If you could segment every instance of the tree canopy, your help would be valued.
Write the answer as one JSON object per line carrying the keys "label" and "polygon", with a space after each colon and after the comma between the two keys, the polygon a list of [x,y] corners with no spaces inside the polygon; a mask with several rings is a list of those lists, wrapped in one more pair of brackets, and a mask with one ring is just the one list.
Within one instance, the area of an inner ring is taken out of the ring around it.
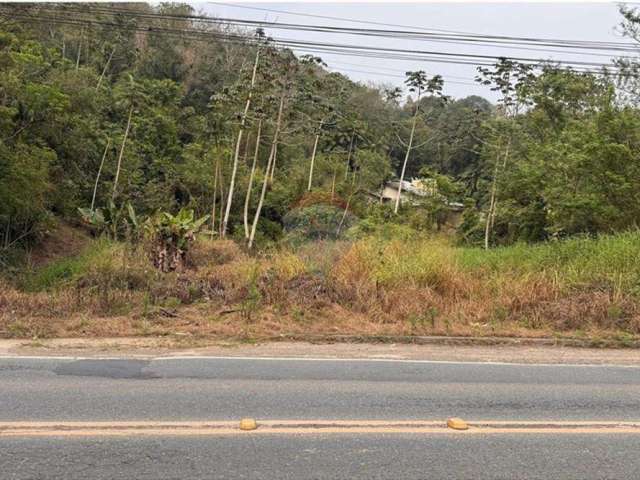
{"label": "tree canopy", "polygon": [[[442,95],[443,77],[418,70],[406,73],[409,95],[404,102],[399,89],[355,83],[340,73],[329,73],[321,58],[276,47],[263,31],[237,30],[218,24],[199,22],[191,6],[179,4],[138,4],[88,5],[80,22],[67,4],[16,4],[0,26],[0,229],[3,250],[38,237],[52,216],[78,219],[78,208],[130,205],[141,216],[192,208],[199,217],[209,214],[211,235],[226,233],[238,239],[255,235],[258,241],[281,237],[287,215],[310,192],[323,192],[331,205],[367,216],[368,202],[390,178],[430,178],[448,192],[424,216],[429,217],[454,200],[467,206],[458,236],[465,242],[493,245],[636,228],[640,217],[640,112],[637,108],[637,63],[628,57],[618,63],[627,76],[570,70],[554,64],[526,65],[505,59],[478,69],[478,81],[501,95],[497,105],[477,96],[451,100]],[[623,33],[637,41],[640,16],[625,7],[623,11]]]}

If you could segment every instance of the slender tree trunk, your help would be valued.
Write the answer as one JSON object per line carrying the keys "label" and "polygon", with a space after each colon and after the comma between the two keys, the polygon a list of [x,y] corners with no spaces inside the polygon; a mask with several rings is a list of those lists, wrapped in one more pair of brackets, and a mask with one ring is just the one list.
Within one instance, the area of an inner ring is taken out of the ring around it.
{"label": "slender tree trunk", "polygon": [[399,185],[397,193],[395,202],[394,213],[397,214],[399,210],[402,188],[403,183],[406,170],[407,163],[410,156],[417,120],[418,114],[418,110],[416,105],[416,113],[414,114],[410,136],[408,145],[404,160],[400,178]]}
{"label": "slender tree trunk", "polygon": [[[222,233],[222,221],[224,210],[224,198],[221,198],[219,212],[219,217],[220,217],[218,229],[218,233],[221,237]],[[221,197],[225,196],[224,195],[224,188],[222,188],[222,183],[221,186]]]}
{"label": "slender tree trunk", "polygon": [[484,244],[484,249],[489,249],[489,244],[490,234],[492,226],[492,220],[496,194],[497,188],[497,181],[499,169],[499,158],[496,158],[496,162],[495,166],[490,195],[490,201],[488,211],[486,215],[485,223]]}
{"label": "slender tree trunk", "polygon": [[258,49],[256,53],[255,61],[253,69],[251,83],[249,92],[242,117],[235,148],[234,157],[230,181],[228,194],[222,227],[222,231],[221,236],[225,238],[227,229],[231,206],[234,192],[236,175],[238,166],[241,142],[250,106],[255,83],[259,59],[260,50]]}
{"label": "slender tree trunk", "polygon": [[223,217],[224,212],[225,198],[224,179],[223,164],[221,164],[219,170],[219,175],[220,197],[219,219],[218,232],[221,238],[222,235]]}
{"label": "slender tree trunk", "polygon": [[[320,136],[320,132],[318,132],[315,137],[315,139],[311,158],[309,174],[308,182],[308,186],[307,190],[311,192],[312,186],[312,182],[314,167],[314,165],[317,149],[318,144]],[[320,128],[322,128],[322,121],[320,124]]]}
{"label": "slender tree trunk", "polygon": [[355,180],[357,172],[354,171],[351,191],[344,209],[342,217],[336,232],[336,236],[339,237],[350,206],[351,202],[353,198],[359,190],[360,186],[358,181],[357,186]]}
{"label": "slender tree trunk", "polygon": [[249,240],[250,232],[248,217],[249,205],[250,201],[257,162],[258,158],[261,135],[262,119],[259,119],[258,123],[255,146],[254,154],[248,184],[247,190],[245,198],[243,219],[244,221],[245,239]]}
{"label": "slender tree trunk", "polygon": [[218,182],[219,164],[219,160],[217,157],[214,171],[214,175],[213,198],[212,203],[211,226],[211,235],[212,239],[215,234],[216,207],[217,188]]}
{"label": "slender tree trunk", "polygon": [[133,112],[133,104],[130,108],[126,127],[118,159],[117,166],[112,195],[112,199],[115,199],[117,191],[118,182],[120,173],[122,160],[127,138],[130,130],[131,121]]}
{"label": "slender tree trunk", "polygon": [[246,135],[243,156],[243,161],[246,166],[247,163],[248,155],[251,138],[250,136],[250,132]]}
{"label": "slender tree trunk", "polygon": [[347,200],[347,204],[344,207],[344,212],[342,212],[342,217],[340,220],[340,225],[339,223],[338,228],[336,231],[336,237],[340,237],[340,230],[342,230],[342,225],[344,225],[344,221],[347,216],[348,211],[349,213],[349,204],[351,204],[351,199],[355,193],[351,193],[351,194]]}
{"label": "slender tree trunk", "polygon": [[97,91],[100,87],[104,77],[107,71],[113,56],[115,52],[115,46],[114,46],[106,62],[98,81],[96,88]]}
{"label": "slender tree trunk", "polygon": [[[489,250],[489,242],[492,230],[494,225],[497,201],[498,179],[500,171],[500,161],[499,156],[496,159],[490,197],[489,209],[486,216],[485,225],[484,248]],[[503,154],[503,160],[502,165],[503,171],[506,167],[507,161],[510,149],[510,138]]]}
{"label": "slender tree trunk", "polygon": [[4,248],[5,250],[9,248],[10,242],[10,235],[11,229],[10,231],[11,225],[11,216],[9,216],[7,222],[7,226],[4,237]]}
{"label": "slender tree trunk", "polygon": [[278,151],[278,144],[276,144],[275,147],[272,164],[269,176],[270,178],[270,183],[273,183],[276,166],[276,163]]}
{"label": "slender tree trunk", "polygon": [[260,197],[255,214],[248,242],[248,248],[251,249],[253,245],[260,215],[266,193],[268,183],[268,173],[275,159],[279,135],[282,121],[286,92],[283,92],[281,96],[278,114],[273,138],[264,178]]}
{"label": "slender tree trunk", "polygon": [[[492,183],[492,187],[488,212],[487,211],[485,222],[484,245],[485,250],[489,250],[489,241],[491,226],[491,219],[493,214],[493,210],[495,198],[496,177],[495,175]],[[497,174],[497,169],[495,173]]]}
{"label": "slender tree trunk", "polygon": [[81,29],[80,35],[80,39],[78,43],[78,50],[77,54],[75,70],[77,71],[79,68],[82,46],[82,42],[84,31],[84,29]]}
{"label": "slender tree trunk", "polygon": [[97,191],[99,181],[101,173],[111,141],[112,139],[108,138],[101,161],[98,172],[97,174],[93,192],[90,210],[93,212],[94,208]]}
{"label": "slender tree trunk", "polygon": [[345,181],[347,180],[348,176],[351,157],[352,153],[355,134],[354,130],[351,137],[349,146],[345,172]]}
{"label": "slender tree trunk", "polygon": [[337,173],[338,166],[337,163],[334,167],[332,179],[331,192],[331,199],[333,202],[335,193],[335,188]]}

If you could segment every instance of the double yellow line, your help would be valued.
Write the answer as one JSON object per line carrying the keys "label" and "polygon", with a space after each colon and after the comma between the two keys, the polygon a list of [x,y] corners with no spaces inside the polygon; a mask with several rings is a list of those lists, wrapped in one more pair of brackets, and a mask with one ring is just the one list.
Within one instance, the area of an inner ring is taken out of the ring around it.
{"label": "double yellow line", "polygon": [[49,422],[0,422],[0,437],[92,437],[115,436],[193,436],[277,434],[282,435],[328,434],[456,434],[460,435],[479,434],[640,434],[640,422],[608,421],[467,421],[468,429],[461,431],[453,430],[447,426],[447,422],[442,420],[422,421],[340,420],[266,420],[257,422],[255,430],[243,431],[238,421],[177,421],[167,422],[159,421]]}

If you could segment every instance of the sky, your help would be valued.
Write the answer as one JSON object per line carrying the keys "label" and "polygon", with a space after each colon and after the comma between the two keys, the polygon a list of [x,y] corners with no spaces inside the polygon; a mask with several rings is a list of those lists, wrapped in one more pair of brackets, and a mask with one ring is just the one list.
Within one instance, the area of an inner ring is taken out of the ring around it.
{"label": "sky", "polygon": [[[616,30],[621,18],[616,3],[404,3],[399,2],[377,3],[308,3],[304,2],[282,3],[248,3],[189,2],[199,11],[217,17],[317,25],[335,25],[345,27],[406,29],[398,26],[448,30],[483,34],[600,41],[624,41]],[[480,95],[495,101],[495,93],[473,81],[476,74],[476,66],[435,63],[427,61],[387,60],[330,54],[321,55],[330,70],[341,72],[354,80],[402,87],[405,71],[424,70],[429,74],[441,74],[445,79],[445,94],[458,98],[470,95]],[[339,33],[298,32],[266,29],[266,33],[275,37],[418,50],[428,50],[530,57],[549,59],[564,59],[608,62],[609,58],[603,57],[541,51],[524,50],[520,47],[510,48],[487,46],[475,46],[416,40],[362,37]],[[355,22],[304,16],[309,14],[392,24],[397,26],[370,25]]]}

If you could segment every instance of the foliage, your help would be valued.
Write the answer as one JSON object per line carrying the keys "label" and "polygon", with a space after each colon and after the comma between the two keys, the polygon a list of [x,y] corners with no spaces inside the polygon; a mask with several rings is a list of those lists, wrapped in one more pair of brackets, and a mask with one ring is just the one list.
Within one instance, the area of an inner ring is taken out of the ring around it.
{"label": "foliage", "polygon": [[[228,199],[238,127],[247,97],[252,94],[230,208],[228,231],[233,238],[243,239],[244,197],[249,199],[248,215],[255,216],[264,184],[265,195],[256,219],[256,241],[260,246],[281,238],[297,206],[311,205],[307,192],[312,152],[317,148],[310,194],[361,217],[358,233],[409,228],[423,232],[444,226],[447,216],[446,202],[464,202],[466,207],[458,238],[473,244],[481,242],[490,224],[488,246],[624,231],[636,227],[640,213],[638,62],[631,57],[618,60],[621,76],[570,70],[551,63],[523,64],[506,58],[478,69],[478,81],[500,94],[497,107],[479,96],[448,100],[442,77],[419,70],[407,72],[405,84],[411,95],[402,103],[397,87],[357,85],[342,74],[327,71],[321,58],[279,48],[260,30],[223,31],[221,26],[197,20],[188,4],[133,4],[83,11],[84,28],[49,21],[53,13],[71,16],[78,13],[73,4],[20,5],[23,14],[42,18],[39,24],[8,17],[0,27],[0,255],[38,239],[52,217],[76,218],[79,210],[87,226],[114,238],[135,240],[138,219],[159,212],[194,211],[194,218],[210,214],[212,235],[217,230]],[[403,209],[400,219],[371,217],[366,201],[404,170],[407,179],[427,176],[438,184],[439,195],[426,199],[420,207]],[[640,41],[640,16],[632,6],[622,6],[622,33],[633,41]],[[212,41],[201,42],[191,36],[173,38],[161,33],[164,28],[205,32]],[[259,47],[260,59],[255,85],[251,88],[252,66]],[[301,235],[329,235],[329,225]],[[248,182],[255,152],[256,170],[250,192]],[[238,42],[226,42],[222,36],[233,32]],[[260,121],[261,141],[255,139]]]}
{"label": "foliage", "polygon": [[79,208],[78,210],[84,223],[99,234],[105,233],[112,239],[125,238],[131,240],[135,240],[139,230],[140,226],[139,220],[133,207],[129,201],[118,208],[112,200],[109,200],[105,209],[100,208],[93,210],[86,208]]}
{"label": "foliage", "polygon": [[192,209],[182,209],[175,215],[165,212],[161,212],[150,218],[145,222],[144,226],[151,250],[150,256],[155,267],[162,272],[166,272],[183,269],[189,248],[198,233],[208,219],[209,215],[196,219]]}
{"label": "foliage", "polygon": [[[540,75],[529,79],[529,84],[520,86],[519,94],[531,104],[530,110],[517,117],[491,120],[486,127],[488,132],[481,152],[486,164],[482,190],[488,192],[493,169],[506,162],[505,147],[507,141],[509,165],[500,176],[497,188],[493,243],[506,244],[524,240],[530,242],[573,235],[621,231],[637,226],[638,210],[638,186],[640,182],[639,158],[637,154],[639,112],[633,108],[617,105],[610,82],[584,74],[562,71],[546,66]],[[486,214],[470,212],[465,216],[461,234],[470,240],[486,220]],[[490,200],[487,193],[477,197],[477,204],[468,206],[472,210],[480,205],[481,212]]]}
{"label": "foliage", "polygon": [[335,239],[339,237],[341,231],[345,231],[352,226],[355,220],[355,216],[349,212],[330,205],[316,204],[311,206],[294,209],[289,212],[284,216],[283,221],[288,240],[295,243],[303,241],[326,239]]}
{"label": "foliage", "polygon": [[106,259],[111,259],[115,262],[117,257],[127,248],[107,238],[101,238],[94,241],[77,255],[57,259],[39,269],[24,272],[18,284],[26,291],[32,292],[56,290],[74,285],[91,272]]}

